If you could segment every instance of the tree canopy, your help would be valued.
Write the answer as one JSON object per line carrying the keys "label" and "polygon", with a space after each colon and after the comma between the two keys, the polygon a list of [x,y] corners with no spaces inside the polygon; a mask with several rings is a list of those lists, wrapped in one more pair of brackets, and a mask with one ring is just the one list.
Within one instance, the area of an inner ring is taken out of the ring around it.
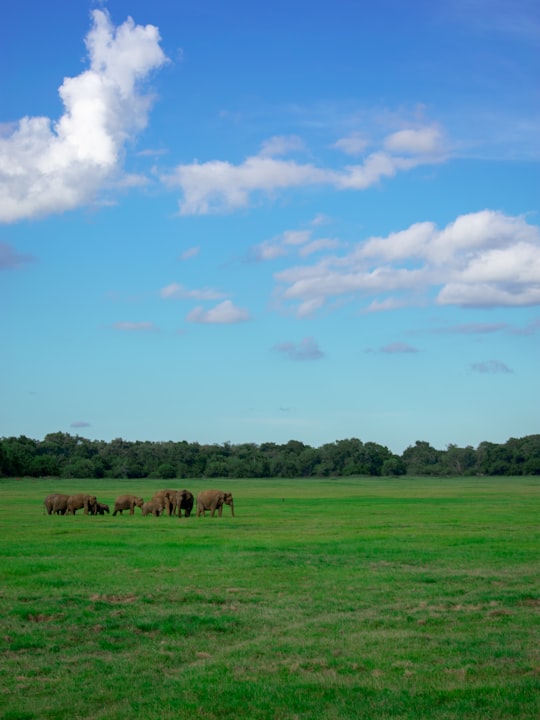
{"label": "tree canopy", "polygon": [[433,476],[478,475],[540,475],[540,435],[532,435],[517,439],[512,437],[504,444],[482,442],[477,448],[448,445],[445,450],[437,450],[425,441],[418,441],[399,455],[394,454],[385,446],[355,438],[343,439],[315,448],[293,439],[282,445],[270,442],[261,444],[247,443],[235,445],[229,443],[205,445],[183,441],[173,442],[125,441],[121,437],[108,442],[57,432],[46,435],[41,441],[24,436],[0,438],[0,475],[8,477],[19,476],[55,476],[75,478],[142,478],[146,477],[175,478],[249,478],[282,477],[299,478],[364,475],[374,476],[426,475]]}

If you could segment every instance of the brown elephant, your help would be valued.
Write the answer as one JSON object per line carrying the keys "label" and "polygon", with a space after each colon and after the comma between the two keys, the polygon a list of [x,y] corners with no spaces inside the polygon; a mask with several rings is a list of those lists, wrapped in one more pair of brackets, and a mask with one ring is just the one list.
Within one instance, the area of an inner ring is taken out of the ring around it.
{"label": "brown elephant", "polygon": [[163,512],[167,511],[168,516],[174,515],[174,511],[176,502],[176,495],[178,491],[171,489],[167,489],[158,491],[153,495],[152,499],[162,503],[163,508]]}
{"label": "brown elephant", "polygon": [[75,515],[77,510],[84,508],[84,514],[96,514],[97,508],[97,496],[81,493],[69,496],[66,509],[66,514],[71,514]]}
{"label": "brown elephant", "polygon": [[122,495],[116,499],[113,513],[113,517],[117,515],[117,513],[123,514],[123,510],[129,510],[131,515],[133,515],[135,507],[139,507],[142,508],[144,502],[143,498],[137,496],[131,495]]}
{"label": "brown elephant", "polygon": [[96,511],[94,514],[104,515],[105,513],[109,514],[110,510],[109,505],[101,502],[97,502]]}
{"label": "brown elephant", "polygon": [[145,516],[151,514],[157,517],[161,515],[164,509],[163,505],[159,498],[154,498],[142,504],[142,515]]}
{"label": "brown elephant", "polygon": [[182,517],[182,510],[184,510],[185,517],[189,517],[193,508],[194,502],[194,497],[192,493],[185,489],[175,492],[172,514],[178,514],[179,517]]}
{"label": "brown elephant", "polygon": [[52,514],[56,514],[65,515],[67,510],[68,501],[70,496],[66,494],[54,494],[52,502]]}
{"label": "brown elephant", "polygon": [[223,503],[231,506],[231,513],[234,518],[234,508],[233,497],[231,493],[220,490],[211,489],[202,491],[197,495],[197,509],[196,513],[197,517],[205,515],[205,510],[211,510],[211,517],[213,517],[217,508],[218,511],[218,518],[222,516]]}
{"label": "brown elephant", "polygon": [[[52,493],[54,494],[50,494],[45,498],[44,503],[44,508],[43,512],[45,513],[45,510],[49,515],[53,514],[54,502],[57,497],[60,494],[56,493]],[[66,498],[68,497],[67,495]]]}

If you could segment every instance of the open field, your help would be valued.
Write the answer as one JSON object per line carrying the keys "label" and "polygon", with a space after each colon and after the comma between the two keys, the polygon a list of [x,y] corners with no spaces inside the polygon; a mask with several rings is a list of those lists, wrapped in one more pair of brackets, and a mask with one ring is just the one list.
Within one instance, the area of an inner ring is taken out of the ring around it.
{"label": "open field", "polygon": [[132,480],[0,480],[0,717],[6,720],[82,718],[115,720],[176,718],[270,720],[359,718],[492,720],[507,718],[530,720],[540,716],[540,479],[521,478],[279,480],[187,482],[192,493],[213,485],[234,492],[236,518],[224,507],[222,518],[191,518],[124,516],[43,516],[42,501],[47,493],[91,491],[112,507],[116,496],[129,491],[147,498],[160,487],[184,487],[184,481]]}

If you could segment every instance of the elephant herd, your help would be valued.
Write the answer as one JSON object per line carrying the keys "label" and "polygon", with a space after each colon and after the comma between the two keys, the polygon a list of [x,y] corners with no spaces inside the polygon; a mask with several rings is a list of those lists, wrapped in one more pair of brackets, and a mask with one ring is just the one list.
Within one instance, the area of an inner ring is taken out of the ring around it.
{"label": "elephant herd", "polygon": [[[159,516],[164,514],[182,516],[182,509],[185,517],[190,517],[194,503],[194,495],[186,489],[180,490],[167,489],[158,491],[146,502],[140,497],[128,494],[122,495],[117,498],[114,505],[113,516],[122,515],[125,509],[133,516],[136,507],[140,508],[143,516],[152,515]],[[96,496],[82,493],[71,495],[55,493],[47,496],[44,501],[44,509],[48,514],[75,515],[77,510],[84,509],[84,515],[102,515],[111,513],[109,505],[97,501]],[[196,506],[196,517],[204,516],[206,511],[210,511],[213,518],[216,512],[221,517],[224,504],[229,505],[231,509],[231,514],[234,518],[234,505],[232,493],[220,490],[211,489],[202,491],[197,495]]]}

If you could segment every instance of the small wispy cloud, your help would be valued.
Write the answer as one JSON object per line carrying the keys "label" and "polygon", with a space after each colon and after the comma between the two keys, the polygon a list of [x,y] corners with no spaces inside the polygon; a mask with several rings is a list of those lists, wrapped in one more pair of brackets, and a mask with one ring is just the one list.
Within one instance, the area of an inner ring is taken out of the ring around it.
{"label": "small wispy cloud", "polygon": [[355,156],[362,155],[370,143],[365,136],[358,132],[354,132],[347,136],[340,139],[334,143],[333,147],[351,156]]}
{"label": "small wispy cloud", "polygon": [[388,354],[404,354],[417,353],[418,349],[406,343],[402,342],[394,342],[380,348],[380,352]]}
{"label": "small wispy cloud", "polygon": [[300,230],[288,230],[251,248],[248,259],[252,261],[260,262],[269,261],[295,252],[301,257],[306,257],[312,254],[341,247],[343,243],[333,238],[320,238],[312,239],[313,232],[310,228]]}
{"label": "small wispy cloud", "polygon": [[72,428],[81,428],[90,427],[91,425],[89,422],[85,421],[75,421],[70,424],[71,429]]}
{"label": "small wispy cloud", "polygon": [[196,307],[187,315],[186,320],[193,323],[212,324],[232,324],[244,322],[250,319],[250,315],[247,309],[235,306],[230,300],[226,300],[211,309],[207,310],[200,306]]}
{"label": "small wispy cloud", "polygon": [[432,126],[419,129],[406,129],[393,133],[385,139],[384,145],[387,150],[394,152],[418,155],[435,153],[443,144],[443,140],[441,132],[438,128]]}
{"label": "small wispy cloud", "polygon": [[137,322],[121,321],[113,324],[113,329],[124,332],[159,332],[159,328],[153,323],[148,321]]}
{"label": "small wispy cloud", "polygon": [[326,224],[330,222],[330,218],[326,215],[322,213],[318,213],[313,219],[310,224],[314,227],[317,227]]}
{"label": "small wispy cloud", "polygon": [[254,262],[263,262],[273,260],[278,257],[286,255],[288,251],[283,246],[279,241],[268,240],[263,242],[258,245],[251,248],[248,256],[248,260]]}
{"label": "small wispy cloud", "polygon": [[488,360],[490,361],[485,361],[474,363],[471,366],[472,371],[482,374],[512,374],[513,370],[505,364],[499,361],[495,360]]}
{"label": "small wispy cloud", "polygon": [[226,297],[226,294],[218,290],[212,288],[190,289],[178,283],[171,283],[160,290],[160,296],[164,299],[192,299],[201,301],[208,300],[217,300]]}
{"label": "small wispy cloud", "polygon": [[148,148],[137,152],[137,156],[142,157],[157,157],[165,155],[169,152],[165,149],[156,149]]}
{"label": "small wispy cloud", "polygon": [[18,253],[13,247],[6,243],[0,242],[0,270],[18,269],[26,265],[36,262],[36,258],[30,255]]}
{"label": "small wispy cloud", "polygon": [[318,360],[324,357],[324,353],[320,348],[314,337],[306,337],[298,343],[292,342],[287,342],[279,343],[274,346],[275,350],[289,357],[289,359],[296,361],[303,361]]}
{"label": "small wispy cloud", "polygon": [[331,250],[340,247],[342,243],[336,239],[330,238],[319,238],[308,243],[299,249],[299,255],[302,257],[306,257],[311,254],[325,250]]}
{"label": "small wispy cloud", "polygon": [[114,187],[121,189],[128,189],[132,188],[143,187],[149,184],[149,179],[145,175],[134,173],[128,173],[130,174],[125,174],[120,177],[111,184]]}
{"label": "small wispy cloud", "polygon": [[289,136],[275,136],[268,139],[262,144],[260,152],[261,156],[267,157],[271,157],[284,155],[290,152],[301,151],[305,150],[304,142],[300,137],[293,135]]}
{"label": "small wispy cloud", "polygon": [[504,331],[509,329],[509,325],[506,323],[469,323],[434,329],[430,332],[433,334],[461,334],[465,335],[490,334]]}
{"label": "small wispy cloud", "polygon": [[536,334],[540,331],[540,317],[523,327],[518,327],[512,326],[508,328],[508,333],[512,335],[517,335],[528,336]]}
{"label": "small wispy cloud", "polygon": [[179,260],[184,261],[191,259],[199,254],[200,250],[200,246],[194,246],[189,248],[188,248],[179,255]]}
{"label": "small wispy cloud", "polygon": [[507,335],[522,336],[527,336],[535,334],[540,331],[540,318],[524,326],[517,326],[506,323],[470,323],[438,328],[429,331],[430,334],[449,334],[480,335],[502,333]]}

